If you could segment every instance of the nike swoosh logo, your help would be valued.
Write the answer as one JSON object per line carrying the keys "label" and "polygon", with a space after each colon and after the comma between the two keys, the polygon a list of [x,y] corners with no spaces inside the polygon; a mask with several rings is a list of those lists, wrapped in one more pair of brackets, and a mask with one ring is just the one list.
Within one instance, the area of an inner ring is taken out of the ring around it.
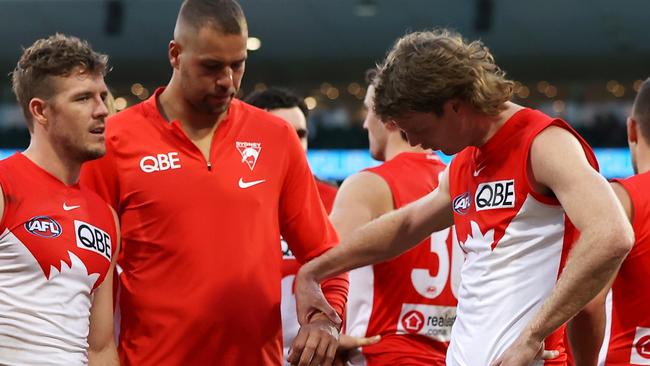
{"label": "nike swoosh logo", "polygon": [[238,186],[243,189],[251,187],[261,183],[265,182],[265,179],[247,182],[244,182],[242,178],[241,177],[238,183]]}
{"label": "nike swoosh logo", "polygon": [[69,211],[80,207],[79,205],[69,206],[67,206],[64,202],[63,204],[63,208],[65,211]]}
{"label": "nike swoosh logo", "polygon": [[480,172],[486,167],[484,166],[479,169],[477,169],[473,172],[473,176],[475,177],[479,176]]}

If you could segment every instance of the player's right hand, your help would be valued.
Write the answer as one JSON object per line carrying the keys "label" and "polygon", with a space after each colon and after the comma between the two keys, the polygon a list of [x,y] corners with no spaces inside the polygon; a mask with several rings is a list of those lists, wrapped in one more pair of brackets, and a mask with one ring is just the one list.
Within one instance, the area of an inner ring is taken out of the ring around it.
{"label": "player's right hand", "polygon": [[289,361],[292,366],[332,366],[338,345],[339,334],[338,325],[334,323],[325,315],[321,313],[317,313],[312,316],[308,323],[301,326],[297,336],[294,340],[287,360]]}

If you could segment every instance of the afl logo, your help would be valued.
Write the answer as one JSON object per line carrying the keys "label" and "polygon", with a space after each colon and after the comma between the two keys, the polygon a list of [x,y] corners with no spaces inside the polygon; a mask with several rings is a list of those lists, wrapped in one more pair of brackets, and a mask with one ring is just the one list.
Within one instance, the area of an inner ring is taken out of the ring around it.
{"label": "afl logo", "polygon": [[454,198],[452,205],[455,212],[461,215],[465,215],[468,211],[471,204],[470,195],[469,191],[464,193]]}
{"label": "afl logo", "polygon": [[53,219],[49,217],[45,216],[38,216],[33,218],[29,221],[24,224],[25,229],[32,234],[35,235],[46,238],[52,238],[56,237],[60,235],[62,231],[61,226]]}

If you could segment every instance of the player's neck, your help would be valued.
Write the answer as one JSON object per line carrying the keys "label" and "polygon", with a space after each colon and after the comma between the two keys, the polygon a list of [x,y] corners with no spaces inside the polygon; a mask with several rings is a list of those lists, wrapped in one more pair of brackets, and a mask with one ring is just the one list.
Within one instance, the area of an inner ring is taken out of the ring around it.
{"label": "player's neck", "polygon": [[476,142],[470,145],[480,147],[492,138],[507,121],[517,112],[524,108],[521,106],[511,102],[506,102],[506,108],[495,117],[483,115],[475,119],[479,122],[475,129],[477,135]]}
{"label": "player's neck", "polygon": [[56,149],[50,143],[37,143],[32,137],[29,147],[23,153],[27,158],[44,170],[68,186],[76,184],[79,179],[81,164],[72,160]]}
{"label": "player's neck", "polygon": [[185,99],[180,92],[180,88],[175,83],[173,78],[166,89],[158,96],[157,105],[159,111],[164,118],[168,121],[178,121],[183,129],[191,140],[196,141],[212,136],[220,121],[225,118],[227,111],[218,116],[199,113],[194,112],[193,108]]}
{"label": "player's neck", "polygon": [[396,156],[402,153],[430,153],[433,151],[429,149],[427,150],[423,149],[419,146],[411,146],[408,142],[403,140],[399,133],[399,132],[389,135],[389,137],[386,146],[384,156],[386,161],[393,159]]}
{"label": "player's neck", "polygon": [[640,145],[636,147],[636,162],[638,174],[644,173],[650,171],[650,145],[643,140],[639,139],[638,144]]}

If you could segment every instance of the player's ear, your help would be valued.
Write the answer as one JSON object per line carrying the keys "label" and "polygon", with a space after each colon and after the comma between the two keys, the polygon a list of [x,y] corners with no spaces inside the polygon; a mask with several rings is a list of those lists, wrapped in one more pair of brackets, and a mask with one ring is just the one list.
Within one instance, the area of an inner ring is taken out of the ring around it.
{"label": "player's ear", "polygon": [[386,129],[387,130],[391,132],[400,130],[397,126],[393,120],[389,120],[384,122],[384,126]]}
{"label": "player's ear", "polygon": [[627,127],[628,143],[631,144],[636,144],[638,140],[638,124],[633,118],[629,117],[627,119]]}
{"label": "player's ear", "polygon": [[443,114],[447,114],[449,111],[449,113],[458,114],[461,110],[461,101],[457,98],[453,98],[444,102],[443,107]]}
{"label": "player's ear", "polygon": [[29,110],[33,120],[34,124],[45,125],[47,124],[46,110],[48,107],[47,101],[43,99],[39,98],[31,98],[29,105]]}
{"label": "player's ear", "polygon": [[181,45],[177,42],[175,40],[171,40],[169,43],[168,48],[168,55],[171,66],[175,69],[178,69],[180,64],[179,58],[181,50]]}

